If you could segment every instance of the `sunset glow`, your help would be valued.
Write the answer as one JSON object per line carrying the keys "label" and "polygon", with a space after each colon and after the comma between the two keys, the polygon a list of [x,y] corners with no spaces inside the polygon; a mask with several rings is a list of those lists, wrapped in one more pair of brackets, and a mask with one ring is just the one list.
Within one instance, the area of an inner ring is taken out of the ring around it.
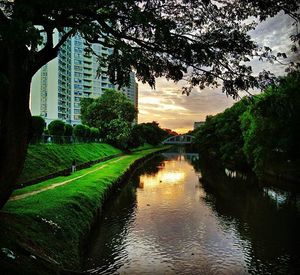
{"label": "sunset glow", "polygon": [[[206,88],[202,90],[195,88],[189,96],[183,95],[181,88],[186,84],[183,80],[176,83],[159,77],[156,81],[156,89],[154,90],[149,87],[149,85],[139,82],[139,115],[138,119],[139,123],[146,122],[157,121],[162,128],[169,128],[179,133],[185,133],[193,129],[194,122],[199,121],[204,121],[207,115],[214,115],[223,111],[227,108],[232,106],[236,101],[222,93],[221,87],[214,89]],[[276,51],[289,52],[288,46],[290,41],[290,35],[295,30],[291,23],[291,19],[281,14],[273,18],[259,24],[255,30],[251,32],[251,36],[256,40],[259,45],[269,46]],[[263,69],[270,70],[276,74],[281,75],[285,74],[283,65],[277,64],[264,63],[254,59],[251,64],[255,73],[257,73]]]}

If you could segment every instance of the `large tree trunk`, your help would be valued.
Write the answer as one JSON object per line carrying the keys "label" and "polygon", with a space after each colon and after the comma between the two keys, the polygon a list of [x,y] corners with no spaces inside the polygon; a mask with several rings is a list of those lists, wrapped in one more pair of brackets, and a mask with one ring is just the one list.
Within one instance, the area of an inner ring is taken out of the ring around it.
{"label": "large tree trunk", "polygon": [[19,48],[18,50],[9,49],[6,53],[1,52],[1,61],[5,60],[6,64],[2,64],[1,72],[0,87],[0,209],[5,204],[12,192],[16,183],[18,177],[22,170],[26,155],[28,140],[28,135],[31,117],[29,109],[29,102],[31,75],[30,75],[26,58],[26,52],[21,53]]}

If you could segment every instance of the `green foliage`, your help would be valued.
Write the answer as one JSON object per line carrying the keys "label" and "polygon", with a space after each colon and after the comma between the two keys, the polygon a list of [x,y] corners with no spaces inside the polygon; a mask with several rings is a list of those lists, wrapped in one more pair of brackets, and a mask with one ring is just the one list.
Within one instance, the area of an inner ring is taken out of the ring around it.
{"label": "green foliage", "polygon": [[49,123],[51,124],[48,125],[48,129],[54,143],[62,143],[64,142],[64,138],[63,137],[65,133],[65,124],[63,121],[59,120],[55,120]]}
{"label": "green foliage", "polygon": [[205,152],[214,157],[219,158],[223,162],[229,164],[234,162],[237,163],[240,168],[244,168],[247,163],[242,148],[243,144],[242,133],[240,127],[239,117],[247,108],[249,104],[249,100],[245,97],[244,99],[235,104],[230,108],[226,109],[224,112],[213,117],[208,117],[205,124],[196,131],[196,140],[195,142],[199,149],[200,150]]}
{"label": "green foliage", "polygon": [[92,127],[91,126],[90,131],[91,131],[90,136],[93,141],[94,141],[100,138],[100,132],[98,128]]}
{"label": "green foliage", "polygon": [[80,124],[79,124],[75,126],[74,129],[74,133],[75,137],[85,137],[85,129],[86,129],[84,125]]}
{"label": "green foliage", "polygon": [[253,166],[256,173],[261,175],[265,169],[267,164],[274,156],[290,160],[294,160],[299,157],[300,149],[300,73],[292,73],[281,79],[280,85],[270,87],[262,94],[254,98],[253,102],[246,112],[241,117],[241,126],[243,133],[243,138],[244,142],[243,149],[250,164]]}
{"label": "green foliage", "polygon": [[152,145],[157,145],[163,141],[168,136],[168,132],[167,132],[158,126],[160,125],[156,122],[154,121],[150,123],[142,123],[137,125],[137,127],[141,137],[144,141],[144,142],[148,143]]}
{"label": "green foliage", "polygon": [[75,126],[73,130],[74,136],[75,136],[77,140],[81,142],[85,140],[86,134],[86,129],[85,125],[79,124]]}
{"label": "green foliage", "polygon": [[64,136],[65,132],[65,123],[63,121],[59,120],[55,120],[49,123],[48,128],[50,135],[57,136]]}
{"label": "green foliage", "polygon": [[[223,89],[228,95],[237,96],[237,90],[252,88],[258,86],[260,78],[251,77],[252,67],[245,64],[257,49],[257,45],[248,34],[254,27],[251,20],[246,19],[256,17],[261,21],[282,11],[299,20],[299,3],[295,0],[284,1],[282,0],[266,1],[261,0],[255,1],[238,0],[233,3],[229,1],[224,1],[219,5],[210,0],[179,1],[175,0],[163,1],[89,1],[78,0],[58,1],[48,1],[33,0],[29,1],[4,1],[1,7],[2,27],[0,31],[2,60],[6,60],[6,55],[9,49],[13,48],[15,52],[22,51],[25,64],[31,62],[28,67],[34,71],[55,57],[56,48],[52,45],[50,37],[55,29],[61,32],[62,41],[66,40],[74,34],[79,33],[90,43],[97,41],[114,49],[112,54],[99,60],[101,64],[108,64],[108,72],[111,82],[123,85],[129,83],[129,75],[134,67],[138,78],[143,82],[147,82],[153,87],[155,83],[155,78],[162,76],[175,81],[181,80],[186,72],[189,76],[191,86],[199,85],[202,89],[206,85],[217,86],[218,76],[223,83]],[[265,59],[269,57],[270,48],[266,47],[260,56]],[[47,35],[47,43],[43,43],[43,34]],[[43,44],[44,50],[37,55],[38,50]],[[279,53],[278,57],[286,58],[285,54]],[[295,35],[292,39],[296,41],[300,38]],[[44,31],[43,33],[35,26],[40,26]],[[64,27],[69,27],[69,31],[65,31]],[[295,43],[293,49],[298,49]],[[193,66],[193,70],[187,69]]]}
{"label": "green foliage", "polygon": [[114,119],[121,119],[127,122],[132,123],[136,115],[136,111],[133,104],[131,102],[123,93],[112,89],[106,89],[104,93],[100,97],[95,99],[87,98],[81,98],[81,119],[83,123],[92,127],[100,128],[102,129]]}
{"label": "green foliage", "polygon": [[85,127],[84,131],[85,129],[84,135],[87,140],[89,139],[91,134],[91,130],[90,127],[89,127],[86,125],[84,125],[84,129]]}
{"label": "green foliage", "polygon": [[64,135],[68,137],[71,137],[73,134],[73,126],[69,124],[65,124],[65,131]]}
{"label": "green foliage", "polygon": [[132,127],[130,137],[128,142],[129,144],[129,148],[136,148],[143,145],[146,141],[144,135],[143,137],[142,126],[141,124],[137,124]]}
{"label": "green foliage", "polygon": [[50,135],[50,133],[48,129],[44,129],[44,135]]}
{"label": "green foliage", "polygon": [[42,136],[43,133],[46,125],[44,118],[43,118],[39,116],[32,116],[31,123],[31,138],[33,142],[37,142],[41,140]]}
{"label": "green foliage", "polygon": [[84,98],[81,101],[81,116],[82,122],[92,127],[100,129],[100,135],[105,141],[118,147],[118,148],[127,149],[130,143],[129,140],[131,133],[131,125],[136,115],[136,111],[133,104],[130,101],[123,93],[112,89],[107,89],[102,96],[96,99]]}
{"label": "green foliage", "polygon": [[224,112],[213,117],[208,117],[204,126],[200,127],[196,133],[196,144],[199,150],[219,159],[226,165],[233,163],[238,167],[250,166],[256,174],[261,176],[268,167],[270,163],[281,162],[292,162],[299,159],[300,147],[300,72],[294,72],[280,79],[280,84],[271,86],[263,93],[250,98],[245,98],[224,111]]}
{"label": "green foliage", "polygon": [[131,124],[128,122],[124,120],[120,119],[113,119],[108,123],[106,127],[107,133],[105,140],[110,144],[111,144],[119,148],[124,150],[129,148],[129,141],[131,134]]}

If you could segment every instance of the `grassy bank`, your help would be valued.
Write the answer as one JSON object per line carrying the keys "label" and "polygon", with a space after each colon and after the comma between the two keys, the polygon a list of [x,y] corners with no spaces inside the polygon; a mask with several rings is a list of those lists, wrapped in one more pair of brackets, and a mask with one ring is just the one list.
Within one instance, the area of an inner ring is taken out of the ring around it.
{"label": "grassy bank", "polygon": [[118,157],[77,172],[69,176],[53,179],[18,190],[13,195],[15,200],[10,200],[0,212],[0,228],[1,234],[0,238],[1,248],[0,254],[2,258],[0,266],[3,270],[1,274],[53,274],[53,268],[58,270],[65,269],[78,269],[80,262],[80,252],[81,242],[91,229],[94,219],[101,210],[101,206],[112,188],[136,161],[163,148],[134,152],[133,154]]}
{"label": "grassy bank", "polygon": [[92,143],[88,143],[84,144],[64,144],[60,145],[56,144],[49,144],[29,145],[28,151],[23,171],[17,183],[21,185],[39,178],[70,168],[73,160],[75,159],[78,166],[79,165],[92,161],[98,160],[105,157],[121,153],[121,151],[108,144]]}

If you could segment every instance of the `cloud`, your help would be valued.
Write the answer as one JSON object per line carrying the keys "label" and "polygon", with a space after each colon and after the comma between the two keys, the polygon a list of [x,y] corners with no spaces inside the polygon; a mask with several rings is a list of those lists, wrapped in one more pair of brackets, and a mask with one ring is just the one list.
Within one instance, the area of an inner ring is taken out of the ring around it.
{"label": "cloud", "polygon": [[215,114],[224,110],[224,108],[229,107],[234,103],[233,99],[225,96],[220,90],[213,90],[207,89],[202,91],[196,90],[189,96],[182,95],[181,88],[184,84],[182,83],[177,85],[162,78],[158,79],[155,91],[144,84],[139,84],[139,110],[141,110],[139,114],[139,122],[146,122],[155,120],[159,122],[162,127],[176,130],[180,132],[185,132],[193,128],[194,121],[203,121],[207,115]]}
{"label": "cloud", "polygon": [[[139,122],[158,121],[163,128],[170,128],[179,132],[186,132],[193,128],[194,121],[203,121],[207,115],[213,115],[221,112],[232,105],[235,101],[221,92],[221,88],[213,89],[206,88],[205,90],[194,89],[190,96],[182,95],[181,88],[185,85],[185,81],[180,81],[176,84],[163,78],[158,78],[156,82],[156,89],[152,90],[148,85],[139,83]],[[262,46],[269,46],[276,52],[285,52],[290,53],[289,49],[290,45],[290,35],[295,32],[295,26],[292,25],[292,19],[282,14],[280,14],[272,18],[267,20],[259,24],[250,34],[257,43]],[[251,63],[255,74],[264,69],[272,71],[278,75],[284,74],[284,66],[277,64],[264,63],[254,59]],[[291,53],[289,59],[295,58]]]}
{"label": "cloud", "polygon": [[[286,60],[281,60],[285,63],[292,61],[299,58],[298,54],[293,53],[290,49],[291,45],[291,41],[290,36],[297,33],[297,27],[294,23],[293,19],[286,15],[281,13],[276,16],[260,23],[254,30],[249,33],[256,43],[260,46],[267,46],[271,48],[274,55],[275,55],[279,52],[285,52],[289,58]],[[278,62],[273,64],[266,62],[259,61],[257,58],[249,63],[252,65],[254,73],[257,74],[263,69],[272,71],[276,75],[281,75],[285,74],[284,69],[285,71],[286,66],[279,63]]]}

